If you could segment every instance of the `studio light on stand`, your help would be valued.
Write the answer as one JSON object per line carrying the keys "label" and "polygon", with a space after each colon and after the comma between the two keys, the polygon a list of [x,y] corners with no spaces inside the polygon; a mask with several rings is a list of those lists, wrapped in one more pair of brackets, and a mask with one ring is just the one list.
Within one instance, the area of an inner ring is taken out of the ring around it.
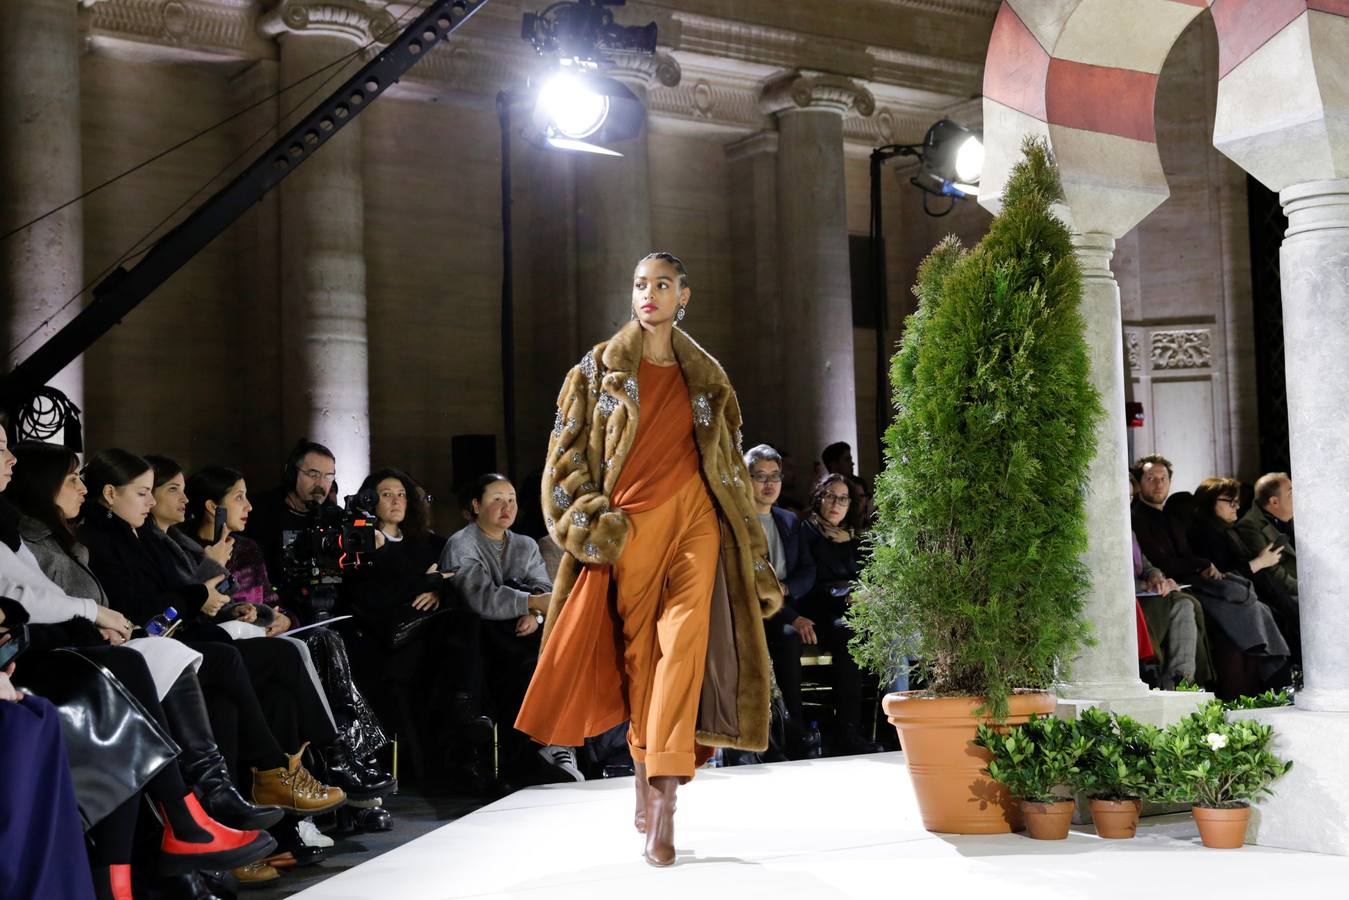
{"label": "studio light on stand", "polygon": [[610,146],[639,136],[645,114],[644,108],[633,92],[617,80],[583,68],[577,64],[562,65],[544,77],[537,90],[532,116],[521,135],[533,144],[545,148],[618,156],[623,155]]}

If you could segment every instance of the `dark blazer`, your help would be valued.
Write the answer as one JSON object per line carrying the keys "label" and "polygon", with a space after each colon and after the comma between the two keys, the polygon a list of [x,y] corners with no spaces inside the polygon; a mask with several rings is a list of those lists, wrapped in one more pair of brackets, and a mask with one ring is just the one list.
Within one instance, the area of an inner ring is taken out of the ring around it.
{"label": "dark blazer", "polygon": [[1279,563],[1267,570],[1271,579],[1286,593],[1296,597],[1298,592],[1295,541],[1291,533],[1283,530],[1255,503],[1250,510],[1235,524],[1234,532],[1243,543],[1249,555],[1253,557],[1262,551],[1267,544],[1274,543],[1284,551]]}
{"label": "dark blazer", "polygon": [[368,566],[364,564],[343,584],[343,592],[347,599],[369,613],[409,604],[420,594],[427,590],[429,579],[426,573],[429,566],[438,563],[446,542],[444,537],[429,531],[414,538],[407,537],[397,542],[387,542],[370,557]]}
{"label": "dark blazer", "polygon": [[1193,582],[1210,564],[1210,560],[1200,555],[1192,546],[1184,526],[1175,514],[1159,510],[1135,500],[1131,512],[1133,529],[1143,553],[1153,565],[1159,568],[1169,577],[1181,582]]}
{"label": "dark blazer", "polygon": [[809,594],[815,584],[816,574],[816,564],[803,535],[803,522],[796,514],[774,505],[771,513],[784,547],[786,576],[782,579],[786,589],[783,608],[769,620],[774,623],[789,624],[802,614],[794,607]]}
{"label": "dark blazer", "polygon": [[[862,547],[860,540],[855,539],[847,542],[834,542],[823,536],[808,520],[801,525],[803,539],[816,564],[816,582],[803,603],[808,608],[807,616],[814,619],[824,615],[837,615],[846,607],[851,586],[857,579],[861,571]],[[835,594],[845,588],[849,589],[848,593]]]}
{"label": "dark blazer", "polygon": [[100,506],[92,506],[79,530],[79,540],[89,551],[90,567],[102,585],[111,606],[141,626],[169,606],[175,606],[186,621],[190,621],[189,615],[198,611],[207,598],[207,588],[202,584],[177,583],[155,557],[152,550],[130,525]]}

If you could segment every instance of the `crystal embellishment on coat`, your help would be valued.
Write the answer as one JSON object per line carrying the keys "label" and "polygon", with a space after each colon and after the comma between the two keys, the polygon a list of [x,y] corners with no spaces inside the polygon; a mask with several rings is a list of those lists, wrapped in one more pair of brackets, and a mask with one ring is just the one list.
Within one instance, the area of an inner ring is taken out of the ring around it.
{"label": "crystal embellishment on coat", "polygon": [[572,499],[571,495],[560,485],[555,485],[552,492],[552,499],[555,506],[561,510],[565,510],[571,505]]}
{"label": "crystal embellishment on coat", "polygon": [[625,379],[623,387],[625,392],[631,401],[636,405],[640,404],[638,383],[636,378],[630,376]]}
{"label": "crystal embellishment on coat", "polygon": [[580,371],[587,380],[592,394],[598,393],[598,369],[592,353],[587,352],[582,358],[579,364]]}
{"label": "crystal embellishment on coat", "polygon": [[586,528],[589,523],[589,517],[586,512],[578,510],[572,513],[572,525],[578,528]]}
{"label": "crystal embellishment on coat", "polygon": [[556,413],[552,434],[554,438],[561,436],[563,429],[563,417],[561,409],[558,409]]}
{"label": "crystal embellishment on coat", "polygon": [[711,406],[707,398],[704,394],[699,394],[694,397],[692,406],[693,418],[698,425],[706,427],[711,424],[712,418],[712,411]]}
{"label": "crystal embellishment on coat", "polygon": [[597,406],[601,416],[607,419],[619,405],[619,401],[613,395],[606,393],[602,393],[597,402]]}
{"label": "crystal embellishment on coat", "polygon": [[587,542],[583,548],[583,552],[586,557],[593,559],[599,559],[599,548],[593,543]]}

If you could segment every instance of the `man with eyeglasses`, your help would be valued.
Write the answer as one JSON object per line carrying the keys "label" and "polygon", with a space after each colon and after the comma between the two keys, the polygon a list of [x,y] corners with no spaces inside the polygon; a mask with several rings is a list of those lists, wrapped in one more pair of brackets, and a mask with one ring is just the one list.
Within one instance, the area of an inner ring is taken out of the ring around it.
{"label": "man with eyeglasses", "polygon": [[333,503],[332,491],[336,478],[336,460],[331,450],[319,443],[302,439],[293,448],[285,465],[280,485],[253,498],[253,506],[243,531],[263,548],[268,572],[274,581],[282,578],[282,549],[311,519],[310,505]]}
{"label": "man with eyeglasses", "polygon": [[813,621],[799,613],[792,605],[808,594],[815,584],[816,566],[801,533],[801,520],[793,513],[775,505],[781,493],[783,480],[782,456],[771,445],[761,444],[746,451],[744,459],[751,478],[754,501],[760,524],[768,541],[770,563],[782,586],[784,601],[782,609],[765,622],[767,642],[775,673],[788,715],[788,746],[783,750],[791,757],[798,758],[804,754],[805,733],[801,698],[801,646],[818,644]]}

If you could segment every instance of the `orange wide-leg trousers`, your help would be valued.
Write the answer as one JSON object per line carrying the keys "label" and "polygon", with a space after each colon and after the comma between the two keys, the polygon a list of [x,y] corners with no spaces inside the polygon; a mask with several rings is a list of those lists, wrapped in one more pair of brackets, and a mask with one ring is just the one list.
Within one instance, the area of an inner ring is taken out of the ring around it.
{"label": "orange wide-leg trousers", "polygon": [[694,476],[660,507],[629,515],[629,540],[620,559],[614,566],[618,614],[621,620],[630,718],[628,741],[634,762],[646,764],[648,776],[679,776],[687,780],[694,775],[696,720],[706,657],[711,600],[719,557],[720,531],[717,517],[701,477]]}

